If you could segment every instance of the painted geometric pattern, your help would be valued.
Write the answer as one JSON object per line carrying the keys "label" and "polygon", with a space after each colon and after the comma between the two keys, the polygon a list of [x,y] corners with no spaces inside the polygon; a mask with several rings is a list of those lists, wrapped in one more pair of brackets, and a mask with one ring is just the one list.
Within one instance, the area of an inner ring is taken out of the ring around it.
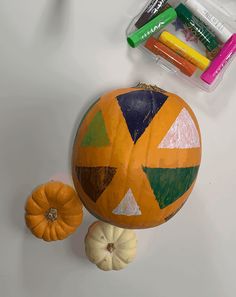
{"label": "painted geometric pattern", "polygon": [[139,90],[141,91],[136,91],[121,95],[117,97],[118,102],[120,106],[131,136],[135,144],[139,139],[151,122],[154,117],[158,112],[166,101],[168,97],[162,93],[151,91]]}
{"label": "painted geometric pattern", "polygon": [[193,120],[188,112],[184,107],[162,141],[159,146],[159,148],[178,149],[196,148],[200,147],[200,140],[198,132]]}
{"label": "painted geometric pattern", "polygon": [[141,212],[139,207],[131,190],[132,189],[129,189],[125,196],[118,206],[114,209],[112,213],[118,215],[133,216],[137,216],[141,215]]}
{"label": "painted geometric pattern", "polygon": [[86,193],[95,203],[107,187],[111,182],[116,172],[116,168],[110,167],[76,167],[76,173],[82,187],[85,193]]}
{"label": "painted geometric pattern", "polygon": [[100,99],[99,97],[97,100],[92,103],[88,109],[84,114],[80,122],[79,127],[80,128],[84,120],[88,114],[91,110],[96,104]]}
{"label": "painted geometric pattern", "polygon": [[88,128],[87,132],[84,137],[81,143],[81,146],[84,147],[92,146],[95,147],[100,147],[109,145],[110,143],[107,133],[105,124],[102,113],[100,110],[99,112],[97,112],[90,124]]}
{"label": "painted geometric pattern", "polygon": [[191,186],[196,178],[199,169],[199,165],[194,167],[182,168],[151,168],[143,167],[143,171],[145,172],[148,179],[151,187],[158,202],[161,209],[166,207],[174,202],[182,196]]}

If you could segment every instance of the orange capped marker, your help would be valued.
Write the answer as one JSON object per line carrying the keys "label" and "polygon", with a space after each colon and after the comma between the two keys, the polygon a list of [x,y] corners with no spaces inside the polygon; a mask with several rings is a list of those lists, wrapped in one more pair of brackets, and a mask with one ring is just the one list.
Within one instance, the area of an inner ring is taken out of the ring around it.
{"label": "orange capped marker", "polygon": [[153,53],[162,57],[178,68],[181,72],[188,76],[192,76],[197,69],[197,67],[182,57],[177,54],[172,50],[154,38],[154,37],[150,37],[147,42],[146,41],[145,47]]}

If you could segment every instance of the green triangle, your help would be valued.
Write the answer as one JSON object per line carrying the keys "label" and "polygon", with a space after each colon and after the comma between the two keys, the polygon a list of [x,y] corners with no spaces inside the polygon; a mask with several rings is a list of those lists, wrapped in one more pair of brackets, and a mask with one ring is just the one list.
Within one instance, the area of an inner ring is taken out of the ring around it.
{"label": "green triangle", "polygon": [[109,145],[110,143],[107,133],[103,116],[101,111],[97,112],[90,124],[88,128],[87,132],[84,137],[81,144],[82,147],[92,146],[96,147],[100,147]]}
{"label": "green triangle", "polygon": [[143,167],[144,172],[145,172],[150,183],[152,189],[161,209],[166,207],[174,202],[182,196],[191,186],[196,178],[199,169],[199,165],[195,167],[181,168],[151,168]]}
{"label": "green triangle", "polygon": [[88,114],[91,110],[96,104],[100,99],[99,97],[95,102],[92,103],[88,109],[84,114],[81,121],[80,120],[79,128],[80,128],[84,120]]}

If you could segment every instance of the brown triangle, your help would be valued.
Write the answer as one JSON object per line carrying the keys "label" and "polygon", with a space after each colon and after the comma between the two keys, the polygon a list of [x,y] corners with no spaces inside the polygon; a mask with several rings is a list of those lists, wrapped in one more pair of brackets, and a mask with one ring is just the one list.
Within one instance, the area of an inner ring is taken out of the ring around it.
{"label": "brown triangle", "polygon": [[95,202],[96,202],[101,195],[109,184],[110,184],[116,172],[116,168],[110,167],[76,167],[76,169],[77,177],[85,193]]}

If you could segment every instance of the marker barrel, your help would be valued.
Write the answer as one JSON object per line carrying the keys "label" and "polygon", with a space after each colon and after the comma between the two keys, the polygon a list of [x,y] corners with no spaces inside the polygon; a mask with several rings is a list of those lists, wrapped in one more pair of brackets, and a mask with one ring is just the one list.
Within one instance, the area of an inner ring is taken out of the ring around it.
{"label": "marker barrel", "polygon": [[208,84],[211,85],[215,80],[222,70],[224,68],[236,51],[236,33],[232,35],[232,36],[225,44],[224,46],[219,53],[211,63],[211,64],[207,70],[201,75],[201,79]]}
{"label": "marker barrel", "polygon": [[196,0],[186,0],[188,1],[184,3],[194,14],[197,17],[207,25],[212,32],[214,32],[218,39],[223,43],[227,42],[230,37],[231,37],[233,33],[218,19],[206,8]]}
{"label": "marker barrel", "polygon": [[147,42],[146,41],[145,47],[153,53],[160,56],[175,66],[183,73],[188,76],[192,76],[197,69],[198,68],[185,59],[177,54],[169,48],[157,40],[153,37],[150,37]]}
{"label": "marker barrel", "polygon": [[204,70],[209,66],[210,62],[210,60],[205,57],[182,41],[175,36],[170,33],[166,31],[165,31],[160,35],[159,39],[161,42],[178,54],[199,68],[199,69]]}
{"label": "marker barrel", "polygon": [[145,10],[138,20],[135,25],[137,28],[141,28],[143,26],[151,20],[160,13],[163,7],[164,9],[164,7],[168,0],[152,0],[151,2]]}
{"label": "marker barrel", "polygon": [[141,44],[141,43],[145,41],[151,36],[162,29],[174,20],[176,19],[177,15],[175,10],[171,7],[169,8],[142,27],[128,36],[127,40],[130,46],[134,48]]}
{"label": "marker barrel", "polygon": [[180,19],[189,30],[200,40],[207,49],[208,51],[212,51],[218,47],[219,45],[218,40],[217,42],[216,36],[211,33],[205,24],[194,15],[192,13],[185,5],[181,4],[176,8],[176,10],[177,14]]}

